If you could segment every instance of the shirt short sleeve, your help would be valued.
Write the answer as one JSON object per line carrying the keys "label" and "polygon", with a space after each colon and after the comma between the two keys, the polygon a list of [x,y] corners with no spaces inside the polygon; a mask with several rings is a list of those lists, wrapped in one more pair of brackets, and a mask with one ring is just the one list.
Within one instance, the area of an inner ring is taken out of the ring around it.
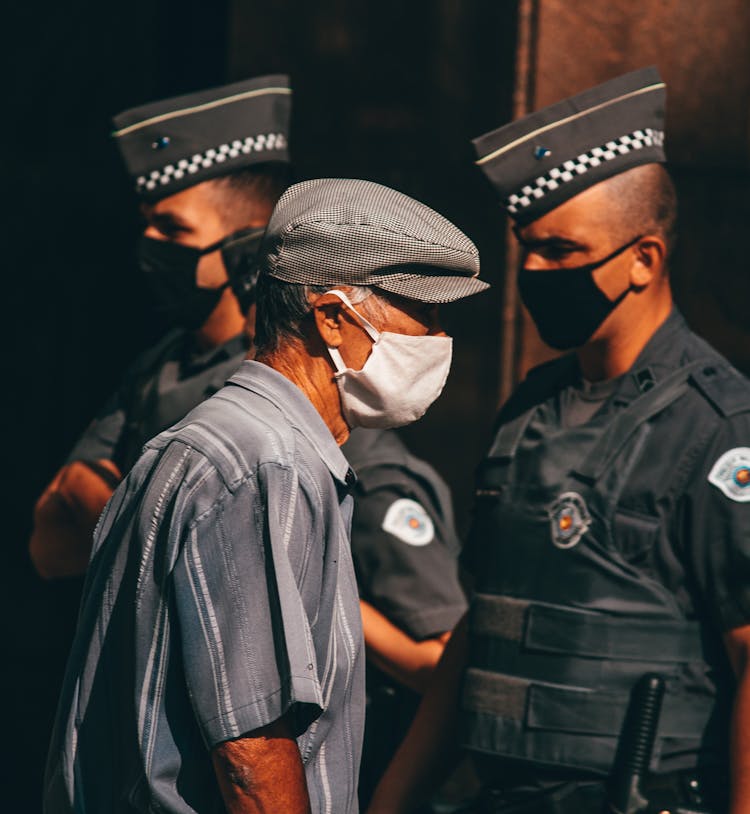
{"label": "shirt short sleeve", "polygon": [[[114,460],[126,429],[127,422],[131,417],[135,389],[142,381],[144,376],[150,375],[158,364],[180,339],[181,333],[170,332],[152,348],[139,355],[126,370],[116,392],[112,394],[78,440],[68,456],[67,463],[79,460],[95,460],[99,459]],[[121,461],[115,461],[122,467]]]}
{"label": "shirt short sleeve", "polygon": [[750,414],[740,414],[726,420],[707,447],[682,498],[681,522],[686,553],[702,599],[713,622],[722,631],[750,624]]}
{"label": "shirt short sleeve", "polygon": [[113,460],[115,450],[124,430],[126,419],[126,412],[120,390],[105,403],[99,414],[95,417],[75,444],[68,456],[67,463],[79,460],[97,460],[102,459]]}
{"label": "shirt short sleeve", "polygon": [[283,506],[279,504],[294,491],[290,486],[294,476],[283,467],[264,466],[257,479],[249,479],[190,528],[174,572],[174,587],[182,650],[183,669],[194,712],[208,747],[268,725],[291,709],[300,735],[321,712],[324,706],[310,629],[310,622],[294,575],[300,572],[300,561],[314,549],[317,525],[304,498]]}
{"label": "shirt short sleeve", "polygon": [[356,495],[352,529],[352,552],[361,596],[413,638],[420,640],[451,630],[466,609],[466,600],[459,581],[455,555],[443,536],[442,525],[424,492],[401,476],[390,485]]}

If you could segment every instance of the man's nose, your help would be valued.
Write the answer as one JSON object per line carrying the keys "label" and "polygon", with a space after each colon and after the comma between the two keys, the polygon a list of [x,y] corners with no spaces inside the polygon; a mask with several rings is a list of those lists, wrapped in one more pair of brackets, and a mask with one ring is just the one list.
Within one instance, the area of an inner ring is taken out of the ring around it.
{"label": "man's nose", "polygon": [[144,237],[155,239],[159,239],[164,240],[164,236],[155,226],[151,224],[147,224],[142,233]]}
{"label": "man's nose", "polygon": [[521,265],[523,268],[531,271],[543,271],[548,270],[552,267],[550,261],[542,255],[533,251],[531,252],[525,252],[522,254]]}

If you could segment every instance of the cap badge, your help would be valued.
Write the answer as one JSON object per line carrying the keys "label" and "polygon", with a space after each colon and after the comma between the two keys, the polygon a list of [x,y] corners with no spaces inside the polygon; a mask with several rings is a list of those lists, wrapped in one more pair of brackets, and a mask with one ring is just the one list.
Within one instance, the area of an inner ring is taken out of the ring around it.
{"label": "cap badge", "polygon": [[750,502],[750,448],[740,447],[729,450],[719,457],[710,472],[708,478],[709,482],[718,487],[727,497],[737,502]]}
{"label": "cap badge", "polygon": [[562,550],[574,547],[589,528],[591,523],[591,519],[584,498],[576,492],[566,492],[559,497],[548,510],[551,526],[551,536],[554,545]]}
{"label": "cap badge", "polygon": [[542,146],[536,146],[534,149],[534,156],[538,161],[551,155],[551,151],[549,148]]}
{"label": "cap badge", "polygon": [[161,150],[165,148],[169,145],[171,140],[169,136],[161,136],[154,141],[151,146],[155,150]]}

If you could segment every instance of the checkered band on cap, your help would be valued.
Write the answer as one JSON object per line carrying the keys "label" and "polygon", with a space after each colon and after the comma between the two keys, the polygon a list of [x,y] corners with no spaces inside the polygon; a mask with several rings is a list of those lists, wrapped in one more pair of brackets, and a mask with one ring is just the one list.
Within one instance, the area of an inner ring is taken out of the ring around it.
{"label": "checkered band on cap", "polygon": [[286,282],[322,286],[351,285],[374,286],[402,296],[427,302],[449,302],[486,289],[488,285],[479,279],[479,254],[472,241],[449,221],[425,205],[394,190],[371,182],[348,179],[319,179],[294,185],[280,199],[270,221],[259,259],[261,271]]}
{"label": "checkered band on cap", "polygon": [[624,135],[566,161],[525,185],[506,199],[505,205],[510,214],[517,214],[545,196],[593,168],[631,152],[645,147],[662,146],[664,139],[663,131],[647,128]]}
{"label": "checkered band on cap", "polygon": [[[199,172],[250,154],[287,150],[287,139],[283,133],[270,133],[250,136],[217,146],[165,166],[138,177],[136,181],[137,192],[155,190]],[[232,169],[228,163],[227,170]],[[273,160],[270,154],[268,160]]]}
{"label": "checkered band on cap", "polygon": [[656,67],[651,66],[622,75],[504,125],[473,140],[478,166],[495,188],[509,215],[520,225],[530,223],[596,184],[642,165],[665,163],[664,138],[666,111],[666,87]]}
{"label": "checkered band on cap", "polygon": [[145,201],[156,201],[208,180],[263,164],[284,164],[290,161],[288,145],[292,93],[287,75],[268,75],[149,103],[122,112],[113,118],[114,130],[112,134],[139,196]]}

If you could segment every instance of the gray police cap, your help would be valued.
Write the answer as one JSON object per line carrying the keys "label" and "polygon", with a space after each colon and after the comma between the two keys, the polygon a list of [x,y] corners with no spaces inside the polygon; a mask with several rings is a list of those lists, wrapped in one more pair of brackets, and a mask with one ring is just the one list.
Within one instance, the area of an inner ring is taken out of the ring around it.
{"label": "gray police cap", "polygon": [[350,285],[371,286],[412,299],[434,303],[450,302],[487,289],[490,285],[478,279],[480,255],[471,240],[449,221],[425,205],[393,189],[363,180],[341,179],[317,179],[292,185],[282,196],[273,212],[259,257],[260,272],[290,283],[323,286]]}
{"label": "gray police cap", "polygon": [[289,161],[288,143],[291,96],[288,77],[284,75],[269,75],[151,103],[115,115],[113,136],[140,196],[147,200],[158,200],[202,182],[259,163]]}
{"label": "gray police cap", "polygon": [[478,157],[477,164],[499,193],[510,216],[522,224],[533,221],[594,184],[638,165],[666,161],[663,148],[666,88],[656,68],[649,67],[623,75],[477,138],[473,142]]}

